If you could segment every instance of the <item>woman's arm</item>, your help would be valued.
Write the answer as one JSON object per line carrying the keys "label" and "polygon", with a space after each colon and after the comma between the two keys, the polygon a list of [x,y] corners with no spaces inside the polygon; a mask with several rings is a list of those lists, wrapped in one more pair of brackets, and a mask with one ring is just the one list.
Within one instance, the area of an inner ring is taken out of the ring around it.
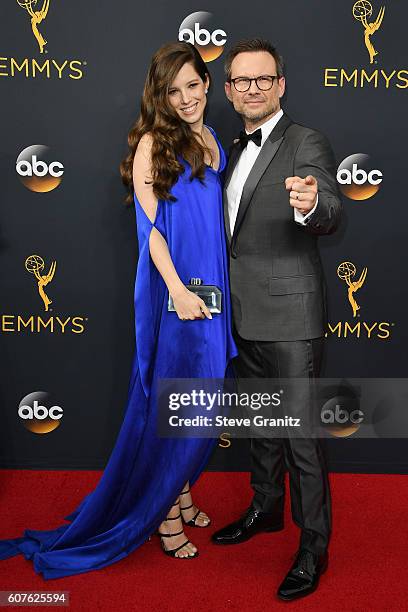
{"label": "woman's arm", "polygon": [[[160,273],[172,297],[177,314],[180,319],[212,318],[211,314],[202,299],[192,292],[190,292],[182,282],[175,268],[169,252],[167,242],[159,231],[153,226],[149,239],[149,248],[152,260]],[[133,182],[135,193],[145,213],[153,224],[155,220],[158,203],[152,187],[151,164],[151,150],[152,140],[150,134],[145,134],[141,139],[136,150],[133,165]]]}

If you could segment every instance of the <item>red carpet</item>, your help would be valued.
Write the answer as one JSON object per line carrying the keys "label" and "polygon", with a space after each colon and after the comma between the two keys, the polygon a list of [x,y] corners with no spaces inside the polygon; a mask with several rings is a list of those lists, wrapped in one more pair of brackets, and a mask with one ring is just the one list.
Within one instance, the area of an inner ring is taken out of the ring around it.
{"label": "red carpet", "polygon": [[[291,604],[276,600],[275,591],[290,565],[298,540],[298,531],[291,521],[288,506],[285,531],[273,534],[263,534],[243,544],[225,548],[212,545],[209,539],[210,533],[238,515],[248,504],[251,496],[248,475],[240,473],[205,473],[195,487],[195,502],[212,516],[213,523],[209,530],[188,528],[188,534],[200,550],[199,558],[186,561],[168,558],[162,553],[157,536],[124,559],[104,569],[66,578],[46,581],[34,573],[32,563],[20,555],[0,562],[0,590],[62,590],[70,592],[70,611],[158,610],[168,612],[235,610],[260,612],[283,609],[353,612],[378,611],[384,612],[407,611],[408,552],[408,484],[406,476],[332,474],[333,524],[329,570],[323,575],[318,592]],[[86,493],[93,489],[100,477],[100,472],[5,470],[0,472],[0,538],[19,537],[25,528],[49,529],[64,523],[62,517],[72,511]]]}

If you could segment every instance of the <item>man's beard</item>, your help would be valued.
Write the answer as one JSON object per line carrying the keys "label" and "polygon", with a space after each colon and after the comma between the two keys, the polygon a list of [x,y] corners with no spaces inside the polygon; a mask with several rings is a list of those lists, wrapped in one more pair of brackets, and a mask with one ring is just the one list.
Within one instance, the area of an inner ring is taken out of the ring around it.
{"label": "man's beard", "polygon": [[241,117],[254,123],[258,122],[267,117],[271,115],[276,113],[279,109],[279,104],[275,104],[265,109],[258,111],[248,112],[249,109],[246,109],[240,112]]}

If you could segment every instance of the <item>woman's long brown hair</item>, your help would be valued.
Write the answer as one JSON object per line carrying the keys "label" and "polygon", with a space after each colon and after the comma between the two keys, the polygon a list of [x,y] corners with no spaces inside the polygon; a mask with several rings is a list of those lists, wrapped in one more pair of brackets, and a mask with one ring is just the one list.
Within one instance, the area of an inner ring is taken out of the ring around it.
{"label": "woman's long brown hair", "polygon": [[185,42],[173,42],[162,46],[153,57],[148,72],[141,102],[140,114],[130,130],[128,137],[129,153],[119,166],[122,179],[129,191],[125,203],[133,203],[133,161],[138,143],[144,134],[149,133],[152,137],[151,163],[153,187],[153,192],[157,198],[175,200],[170,191],[180,175],[184,172],[184,167],[178,160],[179,155],[191,165],[191,178],[198,178],[204,180],[205,169],[204,154],[206,149],[196,139],[189,125],[180,118],[168,100],[168,90],[184,63],[191,63],[204,83],[209,74],[206,65],[198,52],[192,44]]}

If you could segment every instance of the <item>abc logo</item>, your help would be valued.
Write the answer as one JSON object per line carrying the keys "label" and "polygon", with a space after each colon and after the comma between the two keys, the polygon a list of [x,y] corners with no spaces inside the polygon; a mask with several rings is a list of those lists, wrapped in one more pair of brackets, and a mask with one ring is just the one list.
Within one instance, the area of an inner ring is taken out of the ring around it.
{"label": "abc logo", "polygon": [[358,399],[354,398],[342,396],[337,396],[327,401],[323,406],[320,413],[321,423],[325,429],[327,429],[332,436],[337,437],[347,437],[355,433],[359,428],[364,419],[364,413],[359,407]]}
{"label": "abc logo", "polygon": [[18,415],[23,421],[25,427],[30,431],[37,434],[45,434],[54,430],[58,427],[63,416],[63,409],[57,405],[53,405],[49,393],[38,391],[29,394],[21,400],[18,410]]}
{"label": "abc logo", "polygon": [[227,35],[225,31],[218,28],[214,28],[214,22],[213,15],[208,12],[200,11],[191,14],[184,19],[179,29],[179,40],[189,42],[195,46],[206,63],[210,62],[218,58],[222,53],[227,39]]}
{"label": "abc logo", "polygon": [[351,199],[360,201],[370,198],[376,194],[383,179],[383,175],[381,171],[372,168],[369,155],[363,154],[355,154],[346,158],[339,166],[337,172],[337,180],[344,195]]}
{"label": "abc logo", "polygon": [[54,160],[49,147],[42,145],[32,145],[23,150],[18,157],[16,164],[16,169],[21,181],[26,187],[32,191],[42,193],[51,191],[57,187],[61,183],[64,170],[64,166],[59,162]]}

